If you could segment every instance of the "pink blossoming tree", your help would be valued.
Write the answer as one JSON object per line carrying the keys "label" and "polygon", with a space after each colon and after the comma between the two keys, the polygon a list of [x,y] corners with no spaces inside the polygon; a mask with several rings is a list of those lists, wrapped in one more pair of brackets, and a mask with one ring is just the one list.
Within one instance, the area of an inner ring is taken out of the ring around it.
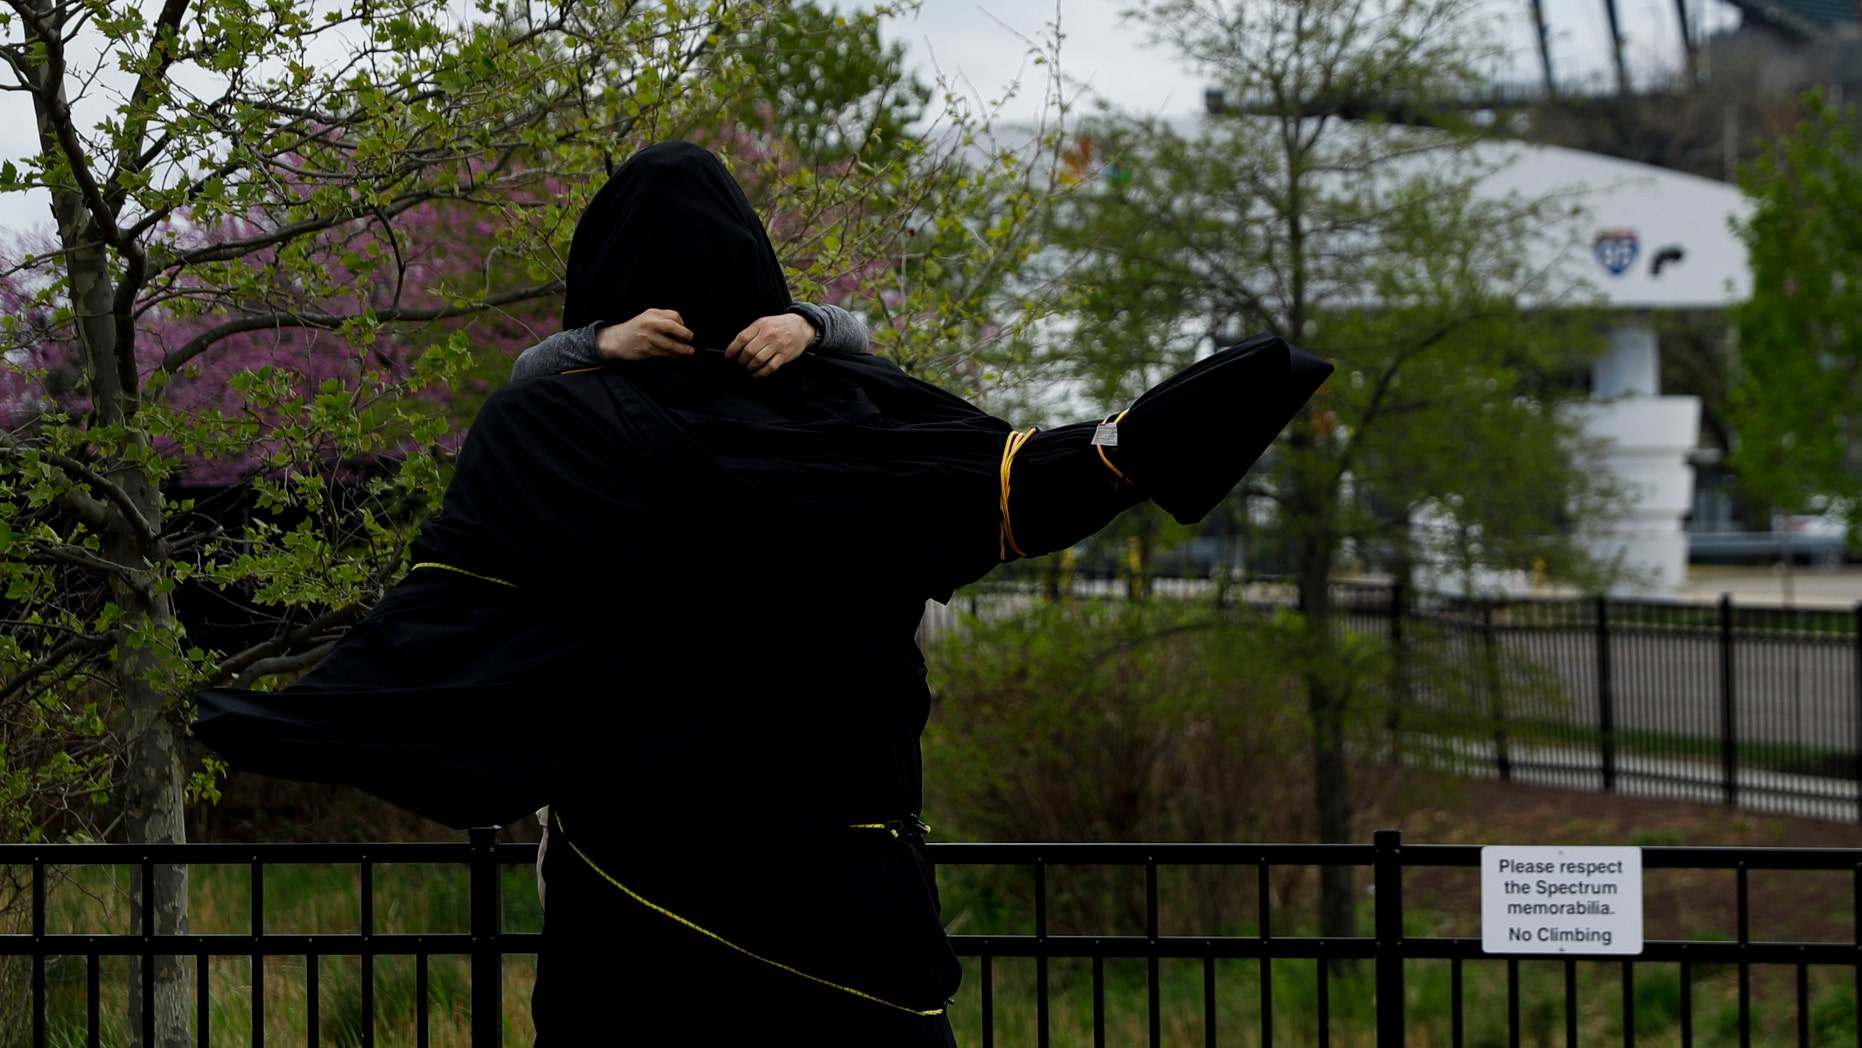
{"label": "pink blossoming tree", "polygon": [[[0,168],[0,190],[50,198],[51,232],[0,252],[0,742],[0,838],[85,828],[140,842],[180,842],[188,787],[212,792],[215,769],[186,746],[187,697],[209,681],[261,686],[311,665],[400,572],[410,531],[436,503],[461,426],[518,349],[551,331],[572,222],[607,170],[641,142],[707,136],[755,190],[801,295],[862,308],[876,323],[876,347],[918,371],[955,375],[984,338],[1028,253],[1044,165],[968,144],[987,138],[960,104],[923,136],[904,135],[897,108],[858,90],[809,111],[809,132],[837,145],[813,157],[784,142],[784,112],[756,110],[775,74],[750,59],[770,32],[874,33],[874,16],[789,20],[790,5],[697,0],[600,4],[485,4],[468,20],[416,0],[295,5],[243,0],[176,0],[128,9],[70,0],[6,0],[0,7],[0,75],[38,127],[38,150]],[[155,1044],[187,1044],[187,965],[166,959],[154,968]],[[186,933],[186,867],[158,867],[149,932]],[[186,605],[190,593],[233,604],[242,629],[217,634]],[[60,797],[104,798],[60,816]]]}

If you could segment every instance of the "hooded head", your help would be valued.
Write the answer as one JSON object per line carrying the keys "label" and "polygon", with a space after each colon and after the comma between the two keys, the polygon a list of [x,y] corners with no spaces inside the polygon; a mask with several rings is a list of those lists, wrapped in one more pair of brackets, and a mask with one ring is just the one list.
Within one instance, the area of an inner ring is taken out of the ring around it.
{"label": "hooded head", "polygon": [[675,309],[693,332],[695,347],[720,349],[757,318],[782,313],[793,301],[765,229],[739,186],[715,156],[690,142],[668,142],[646,147],[623,163],[594,197],[577,224],[570,251],[563,321],[566,330],[598,321],[621,323],[649,308]]}

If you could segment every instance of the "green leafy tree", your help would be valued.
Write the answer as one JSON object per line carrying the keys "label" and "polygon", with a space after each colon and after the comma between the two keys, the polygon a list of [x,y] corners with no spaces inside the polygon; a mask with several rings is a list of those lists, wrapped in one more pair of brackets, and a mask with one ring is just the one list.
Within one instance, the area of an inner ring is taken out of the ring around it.
{"label": "green leafy tree", "polygon": [[[748,134],[729,119],[760,91],[756,44],[787,5],[712,2],[483,5],[466,21],[414,0],[309,7],[241,0],[169,0],[158,8],[119,8],[71,0],[9,0],[0,11],[0,72],[37,121],[38,150],[0,169],[0,191],[46,193],[55,223],[48,244],[2,255],[7,312],[0,339],[0,710],[7,833],[41,834],[57,798],[79,794],[90,802],[61,827],[146,842],[180,842],[188,784],[211,792],[214,769],[191,760],[185,742],[188,696],[208,682],[261,686],[309,667],[402,570],[407,537],[437,499],[458,434],[447,417],[489,319],[516,319],[557,290],[573,221],[610,166],[646,140],[707,134],[766,201],[782,201],[779,247],[801,290],[839,286],[874,303],[880,347],[922,370],[947,372],[992,325],[1002,280],[1033,247],[1025,227],[1041,185],[1014,153],[962,149],[987,131],[974,113],[947,114],[957,134],[942,146],[904,139],[872,162],[850,153],[842,169],[822,170],[772,133]],[[157,1044],[187,1043],[187,966],[165,958],[155,968]],[[157,867],[153,934],[186,933],[186,867]],[[929,236],[941,245],[940,262],[977,279],[926,285],[909,248]],[[191,594],[234,606],[235,630],[215,633],[179,599]]]}
{"label": "green leafy tree", "polygon": [[[1339,369],[1250,482],[1251,511],[1298,587],[1301,624],[1286,653],[1303,680],[1310,718],[1318,833],[1328,843],[1355,840],[1347,773],[1348,725],[1384,689],[1344,657],[1331,580],[1351,558],[1409,574],[1412,524],[1420,515],[1452,523],[1464,564],[1577,573],[1584,563],[1563,533],[1597,493],[1573,460],[1572,428],[1555,410],[1558,382],[1587,358],[1590,340],[1559,308],[1566,289],[1549,287],[1531,246],[1564,216],[1537,202],[1485,198],[1475,185],[1495,165],[1465,133],[1401,126],[1374,118],[1402,100],[1450,96],[1479,80],[1475,11],[1461,0],[1154,0],[1133,14],[1222,90],[1230,110],[1187,131],[1154,122],[1111,119],[1089,129],[1084,182],[1056,229],[1055,241],[1085,254],[1068,272],[1080,293],[1076,323],[1054,363],[1101,411],[1117,411],[1140,389],[1204,352],[1254,331],[1272,332],[1333,362]],[[1349,869],[1322,875],[1322,933],[1352,935],[1356,919]]]}
{"label": "green leafy tree", "polygon": [[[457,25],[434,6],[412,2],[312,8],[231,0],[172,0],[153,8],[20,0],[0,11],[0,59],[39,129],[38,150],[0,171],[0,190],[48,194],[54,225],[52,250],[7,260],[36,323],[7,325],[7,360],[27,363],[0,447],[0,566],[8,602],[0,693],[31,727],[65,727],[89,742],[77,760],[34,769],[107,795],[114,831],[134,842],[182,841],[188,761],[184,746],[186,697],[201,683],[301,669],[395,572],[408,523],[438,490],[440,426],[422,392],[443,389],[458,365],[458,343],[400,357],[377,353],[387,326],[464,315],[547,294],[558,285],[551,257],[578,205],[583,177],[558,194],[565,175],[593,172],[622,135],[653,126],[688,90],[719,91],[712,40],[753,11],[719,3],[486,7],[477,20]],[[528,260],[515,284],[443,279],[382,303],[372,291],[406,276],[404,227],[417,216],[480,207],[499,213],[511,252]],[[221,378],[246,403],[231,409],[170,396],[246,335],[331,334],[324,352],[348,357],[347,374],[309,383],[284,360]],[[176,608],[176,588],[195,578],[234,588],[277,613],[275,632],[235,652],[191,644]],[[234,535],[201,506],[163,495],[191,461],[245,465],[258,518]],[[187,966],[164,958],[154,972],[156,1043],[187,1042]],[[160,865],[147,908],[155,934],[186,933],[186,867]],[[356,229],[373,227],[379,251],[352,251]],[[175,324],[193,329],[178,345],[160,334]],[[64,372],[64,388],[34,380]]]}
{"label": "green leafy tree", "polygon": [[1744,491],[1789,513],[1805,509],[1816,495],[1836,496],[1862,507],[1862,472],[1857,469],[1858,426],[1862,426],[1862,230],[1853,219],[1862,207],[1862,150],[1858,146],[1856,108],[1835,108],[1814,93],[1806,98],[1802,121],[1741,171],[1740,187],[1755,203],[1751,218],[1735,226],[1748,248],[1753,282],[1751,299],[1733,310],[1737,339],[1737,365],[1731,415],[1736,436],[1730,462]]}
{"label": "green leafy tree", "polygon": [[739,119],[751,126],[774,125],[802,156],[823,167],[857,157],[869,162],[888,155],[914,137],[909,130],[923,116],[934,95],[931,86],[904,72],[904,45],[883,40],[881,30],[886,19],[901,12],[890,6],[842,13],[837,7],[803,3],[794,5],[757,36],[752,78],[757,88]]}
{"label": "green leafy tree", "polygon": [[[926,85],[905,70],[903,49],[879,38],[880,19],[910,8],[902,3],[851,14],[799,4],[780,20],[769,47],[753,50],[754,104],[734,115],[738,137],[759,142],[736,172],[771,228],[796,294],[836,303],[867,316],[875,349],[908,371],[968,394],[985,395],[1000,379],[1001,346],[1017,344],[1066,304],[1054,285],[1031,281],[1032,261],[1044,248],[1041,220],[1063,186],[1058,159],[1065,136],[1061,123],[997,129],[1002,102],[979,103],[947,81]],[[1057,39],[1030,41],[1038,69],[1056,69]],[[1016,82],[1001,86],[1004,101],[1025,88]],[[1056,94],[1059,85],[1050,77],[1040,89]],[[860,195],[845,192],[849,183],[867,187]]]}

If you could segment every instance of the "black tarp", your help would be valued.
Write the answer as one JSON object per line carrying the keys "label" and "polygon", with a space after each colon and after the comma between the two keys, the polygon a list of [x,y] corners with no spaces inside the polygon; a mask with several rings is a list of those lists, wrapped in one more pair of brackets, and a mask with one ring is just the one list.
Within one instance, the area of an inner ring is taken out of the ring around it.
{"label": "black tarp", "polygon": [[[600,770],[654,789],[678,782],[677,802],[655,813],[727,803],[748,794],[777,799],[802,817],[891,816],[918,810],[916,736],[927,713],[913,631],[923,604],[987,573],[1001,552],[1001,457],[1011,426],[874,358],[805,358],[764,381],[711,353],[515,383],[492,396],[471,433],[443,507],[414,546],[415,569],[316,671],[280,694],[205,691],[196,733],[240,768],[290,777],[350,783],[452,825],[507,822],[549,801],[553,786]],[[1228,491],[1329,372],[1327,365],[1268,338],[1217,354],[1138,400],[1107,457],[1137,483],[1120,480],[1091,445],[1094,422],[1037,433],[1020,448],[1012,464],[1010,510],[1016,542],[1029,556],[1067,547],[1148,495],[1187,520]],[[766,702],[773,684],[806,690],[810,701]],[[809,754],[837,753],[831,775]]]}

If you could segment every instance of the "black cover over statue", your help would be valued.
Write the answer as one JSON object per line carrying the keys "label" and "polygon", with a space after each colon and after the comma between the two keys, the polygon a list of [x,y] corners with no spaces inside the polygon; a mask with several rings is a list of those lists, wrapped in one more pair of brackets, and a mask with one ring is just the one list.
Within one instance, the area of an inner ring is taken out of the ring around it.
{"label": "black cover over statue", "polygon": [[[649,149],[622,167],[590,204],[573,242],[565,324],[621,319],[648,307],[681,309],[700,353],[516,383],[491,396],[472,429],[440,511],[415,542],[412,572],[318,669],[284,692],[204,691],[197,734],[241,768],[303,779],[348,782],[453,826],[508,822],[551,800],[552,784],[615,765],[667,772],[667,737],[694,739],[686,771],[717,784],[688,797],[769,795],[815,807],[917,811],[915,735],[925,713],[917,685],[894,723],[831,728],[834,685],[866,695],[875,667],[917,674],[911,631],[925,598],[942,599],[1004,559],[1001,465],[1011,425],[874,357],[803,356],[767,379],[753,379],[717,351],[739,328],[790,305],[789,292],[765,233],[735,183],[707,152],[683,145]],[[1147,496],[1185,522],[1199,519],[1232,487],[1330,372],[1329,365],[1265,336],[1204,359],[1141,397],[1120,424],[1121,442],[1100,456],[1090,422],[1035,433],[1013,456],[1008,510],[1016,546],[1028,556],[1068,547]],[[895,769],[869,768],[877,783],[810,784],[719,741],[754,734],[760,749],[809,738],[818,747],[868,730],[889,739]],[[819,699],[760,725],[771,664],[789,666]],[[699,728],[688,721],[697,706],[736,723]]]}
{"label": "black cover over statue", "polygon": [[[593,868],[701,925],[715,920],[746,950],[768,950],[800,969],[930,1009],[956,988],[927,875],[914,894],[873,888],[918,881],[921,863],[908,849],[870,854],[815,835],[915,816],[920,810],[919,738],[930,704],[914,632],[926,598],[944,599],[1004,559],[1065,549],[1147,496],[1186,521],[1207,513],[1303,405],[1331,368],[1275,339],[1255,340],[1201,362],[1138,400],[1103,458],[1089,422],[1032,435],[1013,454],[1006,502],[1014,546],[1005,541],[1003,459],[1014,442],[1011,425],[876,358],[804,355],[759,380],[719,351],[743,325],[788,307],[790,294],[761,224],[715,157],[676,143],[639,153],[595,197],[574,236],[564,323],[623,321],[647,308],[679,309],[699,352],[519,382],[493,393],[473,425],[442,506],[412,547],[414,568],[312,673],[277,694],[213,688],[201,694],[196,733],[240,770],[353,785],[453,826],[509,823],[546,803],[565,815],[567,837]],[[755,881],[781,908],[744,907],[742,874],[725,857],[747,827],[787,859],[759,863]],[[652,936],[666,930],[650,921],[611,934]],[[923,912],[900,910],[897,899],[917,897]]]}

